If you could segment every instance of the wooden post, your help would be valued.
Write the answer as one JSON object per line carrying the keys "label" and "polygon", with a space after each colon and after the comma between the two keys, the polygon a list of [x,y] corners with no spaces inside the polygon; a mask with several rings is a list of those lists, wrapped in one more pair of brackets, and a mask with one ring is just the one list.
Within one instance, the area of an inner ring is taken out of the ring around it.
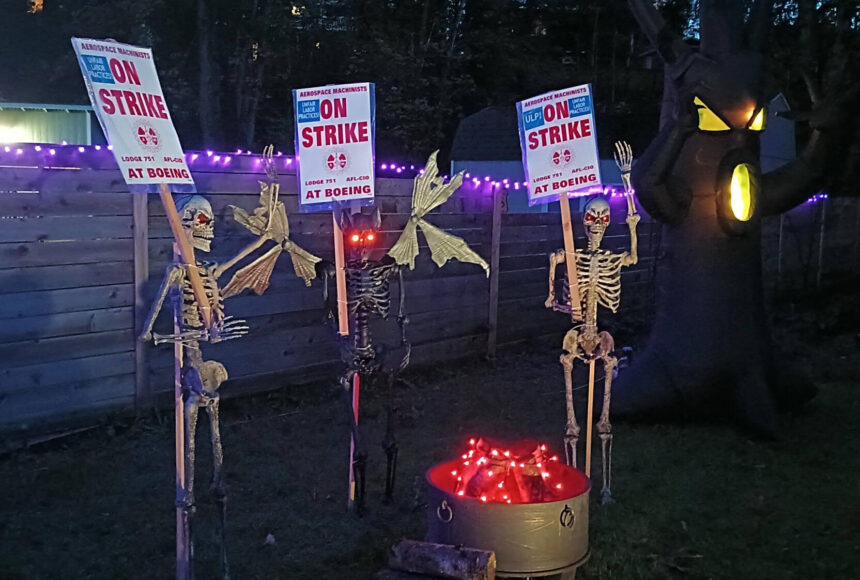
{"label": "wooden post", "polygon": [[577,321],[582,320],[582,315],[580,297],[578,287],[573,230],[569,204],[569,200],[566,194],[562,194],[559,198],[560,205],[565,254],[565,260],[568,278],[571,312],[572,320]]}
{"label": "wooden post", "polygon": [[[190,523],[188,519],[189,515],[185,505],[187,495],[186,468],[185,462],[186,452],[186,447],[184,419],[184,404],[182,390],[181,371],[183,359],[183,344],[177,340],[174,344],[174,410],[175,432],[175,452],[176,524],[176,580],[186,580],[192,576],[191,569]],[[182,316],[181,305],[177,303],[174,307],[173,318],[174,334],[180,334]],[[178,245],[174,244],[174,262],[181,263]]]}
{"label": "wooden post", "polygon": [[[148,196],[144,194],[132,194],[134,241],[133,242],[134,266],[134,313],[135,337],[140,336],[148,314],[148,305],[146,301],[145,290],[149,275],[148,236]],[[139,340],[135,340],[135,406],[139,411],[151,403],[151,396],[147,361],[148,345]]]}
{"label": "wooden post", "polygon": [[592,434],[593,410],[595,371],[595,361],[591,360],[589,364],[588,404],[587,409],[586,434],[586,448],[585,471],[586,476],[590,478],[591,466]]}
{"label": "wooden post", "polygon": [[334,249],[336,274],[336,284],[339,330],[340,336],[348,336],[349,332],[348,311],[348,303],[345,272],[345,262],[343,234],[333,211],[332,215],[333,223]]}
{"label": "wooden post", "polygon": [[496,355],[498,328],[498,301],[501,221],[504,190],[497,186],[493,186],[491,244],[491,255],[489,285],[488,337],[488,344],[487,357],[492,360]]}
{"label": "wooden post", "polygon": [[182,262],[187,266],[188,279],[200,310],[202,320],[206,329],[211,329],[213,322],[211,305],[206,295],[196,264],[193,248],[185,234],[171,193],[166,183],[162,183],[159,187],[159,194],[165,210]]}

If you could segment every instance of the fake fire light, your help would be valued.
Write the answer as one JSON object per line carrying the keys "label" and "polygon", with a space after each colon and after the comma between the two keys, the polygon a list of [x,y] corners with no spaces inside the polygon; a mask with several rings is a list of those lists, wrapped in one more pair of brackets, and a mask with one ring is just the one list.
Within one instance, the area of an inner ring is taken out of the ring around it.
{"label": "fake fire light", "polygon": [[551,455],[546,445],[523,442],[508,448],[496,445],[482,438],[469,440],[468,448],[457,461],[444,464],[452,468],[449,473],[453,487],[452,492],[460,497],[472,498],[488,503],[524,504],[553,502],[581,493],[585,478],[572,477],[571,470],[560,462],[557,455]]}
{"label": "fake fire light", "polygon": [[428,489],[427,540],[438,543],[469,546],[494,551],[497,558],[497,576],[542,576],[569,572],[582,564],[588,556],[588,502],[591,483],[584,473],[566,465],[543,444],[531,440],[505,446],[484,439],[474,438],[459,458],[433,466],[427,473]]}

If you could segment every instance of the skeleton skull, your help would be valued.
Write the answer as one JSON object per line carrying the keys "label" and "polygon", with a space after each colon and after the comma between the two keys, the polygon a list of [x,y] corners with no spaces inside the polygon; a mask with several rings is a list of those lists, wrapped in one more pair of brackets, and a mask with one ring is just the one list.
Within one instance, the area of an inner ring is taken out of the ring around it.
{"label": "skeleton skull", "polygon": [[610,222],[610,206],[604,197],[595,197],[588,201],[584,208],[583,217],[583,222],[589,242],[589,249],[596,249],[599,247],[606,229]]}
{"label": "skeleton skull", "polygon": [[214,214],[211,206],[207,199],[198,195],[194,195],[181,199],[177,205],[177,209],[187,236],[194,248],[206,252],[210,252],[210,240],[214,238]]}
{"label": "skeleton skull", "polygon": [[379,209],[375,208],[371,213],[362,212],[354,214],[350,214],[345,211],[341,214],[340,225],[348,245],[348,252],[351,260],[368,261],[376,243],[381,225],[381,217]]}

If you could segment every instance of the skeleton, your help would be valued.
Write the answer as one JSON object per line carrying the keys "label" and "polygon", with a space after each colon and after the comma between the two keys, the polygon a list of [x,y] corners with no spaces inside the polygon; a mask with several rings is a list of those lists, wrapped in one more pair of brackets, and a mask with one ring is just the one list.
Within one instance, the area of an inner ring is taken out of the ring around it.
{"label": "skeleton", "polygon": [[[356,377],[371,379],[382,375],[387,379],[389,398],[386,410],[386,433],[381,443],[387,458],[385,501],[390,502],[394,491],[398,447],[394,434],[393,384],[409,362],[411,347],[406,333],[409,320],[405,314],[404,271],[406,266],[413,270],[418,251],[417,228],[421,228],[430,247],[433,260],[440,268],[451,258],[478,264],[488,271],[488,266],[462,239],[444,232],[423,219],[426,213],[445,202],[462,183],[462,174],[458,174],[447,183],[438,177],[435,152],[430,158],[423,174],[416,177],[413,194],[411,218],[397,242],[381,260],[371,260],[371,254],[382,222],[378,208],[370,214],[341,214],[340,224],[351,251],[345,264],[349,314],[353,319],[351,343],[344,350],[344,358],[347,368],[340,381],[348,400]],[[400,330],[400,349],[390,351],[383,345],[374,345],[369,326],[372,317],[389,319],[391,307],[390,282],[395,275],[399,283],[399,302],[396,320]],[[349,405],[354,446],[353,464],[357,493],[357,512],[362,513],[364,506],[366,454],[361,444],[358,421]],[[323,287],[327,300],[327,282]],[[333,270],[329,267],[326,271],[326,277]]]}
{"label": "skeleton", "polygon": [[[141,340],[153,340],[154,344],[172,343],[181,345],[181,380],[184,402],[185,462],[186,490],[177,489],[177,501],[185,513],[183,519],[190,532],[195,506],[194,493],[196,448],[195,438],[199,407],[205,408],[209,417],[213,462],[213,472],[210,490],[219,509],[220,558],[223,577],[229,578],[225,536],[227,494],[224,479],[219,413],[221,384],[229,378],[224,365],[214,360],[204,360],[200,348],[200,341],[215,343],[240,338],[249,332],[245,321],[225,315],[224,299],[251,287],[260,295],[268,285],[268,277],[281,250],[290,252],[295,263],[309,261],[313,273],[313,263],[320,260],[299,248],[289,240],[284,204],[277,201],[277,185],[270,150],[267,150],[266,165],[269,183],[261,183],[261,205],[251,218],[238,208],[232,208],[239,222],[253,230],[248,224],[257,225],[258,238],[225,263],[197,260],[195,265],[202,281],[208,304],[198,304],[187,273],[190,266],[175,262],[169,266],[145,324]],[[177,207],[186,236],[195,250],[209,252],[214,233],[214,214],[210,204],[203,196],[195,195],[178,200]],[[219,280],[223,274],[269,240],[274,240],[277,245],[236,273],[224,290],[219,287]],[[153,326],[165,300],[170,295],[174,308],[174,334],[164,335],[153,332]],[[213,325],[208,330],[205,326],[202,311],[209,309]],[[295,266],[301,277],[307,277],[307,267]],[[193,538],[188,532],[189,552],[193,556]],[[193,565],[187,574],[193,577]]]}
{"label": "skeleton", "polygon": [[[353,464],[357,494],[356,510],[360,513],[364,510],[366,452],[361,441],[357,418],[353,417],[352,398],[356,375],[361,380],[373,380],[381,376],[386,378],[389,390],[389,399],[386,409],[386,432],[382,442],[387,461],[384,501],[390,502],[393,496],[398,448],[394,433],[394,410],[391,402],[393,387],[399,374],[408,365],[411,349],[407,336],[408,319],[405,313],[405,298],[402,267],[387,256],[380,260],[371,259],[372,250],[381,224],[381,217],[377,208],[371,215],[360,213],[351,216],[345,212],[341,214],[340,225],[350,246],[345,268],[349,317],[353,320],[350,343],[343,343],[342,355],[347,367],[339,379],[350,410],[352,435],[354,445]],[[396,319],[400,332],[399,357],[395,355],[392,361],[388,359],[385,345],[374,345],[370,328],[371,317],[389,320],[391,308],[390,281],[395,275],[399,283],[399,305]],[[327,267],[323,298],[328,299],[327,279],[333,270]]]}
{"label": "skeleton", "polygon": [[[574,361],[578,359],[586,363],[602,360],[605,375],[602,412],[596,425],[602,448],[603,482],[601,494],[604,503],[611,501],[611,461],[612,431],[609,417],[612,377],[618,361],[614,354],[614,339],[608,332],[599,330],[597,323],[598,306],[602,306],[615,313],[619,307],[621,287],[621,268],[636,264],[638,260],[636,228],[640,218],[633,203],[630,176],[632,164],[632,150],[627,143],[617,142],[614,160],[620,169],[628,203],[627,222],[631,239],[629,252],[615,253],[599,248],[610,221],[610,206],[604,198],[592,198],[584,207],[583,222],[588,241],[587,249],[575,251],[577,285],[583,308],[582,324],[569,330],[563,340],[564,353],[559,357],[564,371],[567,419],[564,439],[567,464],[577,467],[576,448],[580,431],[576,418],[573,403],[572,373]],[[559,250],[550,255],[549,290],[546,307],[572,315],[568,281],[563,279],[557,296],[556,267],[565,262],[565,250]]]}

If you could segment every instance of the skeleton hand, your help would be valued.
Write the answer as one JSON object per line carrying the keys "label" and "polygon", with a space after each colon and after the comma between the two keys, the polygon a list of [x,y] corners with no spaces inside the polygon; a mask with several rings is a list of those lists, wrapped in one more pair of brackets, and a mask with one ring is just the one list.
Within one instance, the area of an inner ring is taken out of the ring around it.
{"label": "skeleton hand", "polygon": [[633,158],[631,145],[624,141],[619,141],[615,143],[615,149],[614,156],[615,162],[619,169],[623,173],[629,173],[632,168],[632,162]]}
{"label": "skeleton hand", "polygon": [[273,161],[273,154],[274,148],[272,144],[271,144],[263,149],[263,163],[265,172],[270,181],[273,182],[277,180],[277,170]]}
{"label": "skeleton hand", "polygon": [[239,338],[247,334],[250,328],[246,325],[246,321],[241,319],[235,319],[230,315],[216,322],[216,323],[206,334],[206,339],[211,343],[215,343]]}

